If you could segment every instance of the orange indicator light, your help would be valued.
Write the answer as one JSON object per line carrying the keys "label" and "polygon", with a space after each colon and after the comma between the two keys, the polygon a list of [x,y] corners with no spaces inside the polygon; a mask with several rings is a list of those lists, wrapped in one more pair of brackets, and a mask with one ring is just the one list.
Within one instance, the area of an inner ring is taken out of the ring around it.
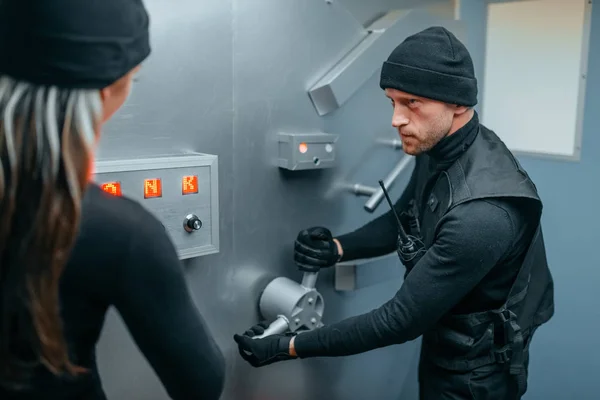
{"label": "orange indicator light", "polygon": [[122,196],[121,186],[121,182],[108,182],[102,184],[101,187],[102,190],[115,196]]}
{"label": "orange indicator light", "polygon": [[194,175],[195,176],[184,176],[182,179],[182,194],[185,195],[190,194],[194,194],[198,193],[199,189],[198,188],[198,177]]}
{"label": "orange indicator light", "polygon": [[144,184],[144,198],[151,198],[162,197],[162,190],[161,179],[145,179]]}
{"label": "orange indicator light", "polygon": [[299,152],[303,154],[307,152],[308,148],[307,144],[303,142],[299,144]]}

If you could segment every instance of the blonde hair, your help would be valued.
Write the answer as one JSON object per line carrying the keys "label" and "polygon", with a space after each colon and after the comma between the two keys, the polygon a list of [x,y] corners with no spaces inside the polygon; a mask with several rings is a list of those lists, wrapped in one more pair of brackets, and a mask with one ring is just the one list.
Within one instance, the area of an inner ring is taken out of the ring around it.
{"label": "blonde hair", "polygon": [[15,80],[6,76],[0,76],[0,379],[4,385],[24,385],[32,370],[41,363],[54,374],[66,372],[74,374],[84,371],[71,363],[67,344],[63,334],[59,303],[59,286],[60,278],[78,232],[83,193],[88,181],[92,161],[96,130],[102,114],[102,106],[99,90],[64,89],[53,86],[42,86]]}

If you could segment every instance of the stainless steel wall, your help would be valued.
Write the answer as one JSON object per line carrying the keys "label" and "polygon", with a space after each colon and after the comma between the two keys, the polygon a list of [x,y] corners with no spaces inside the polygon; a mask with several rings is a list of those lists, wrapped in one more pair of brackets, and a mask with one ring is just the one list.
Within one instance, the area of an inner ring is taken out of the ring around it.
{"label": "stainless steel wall", "polygon": [[[415,1],[374,1],[274,0],[146,0],[152,19],[153,54],[145,64],[126,105],[105,128],[98,158],[106,159],[178,153],[189,150],[219,155],[221,253],[185,262],[190,288],[227,358],[227,384],[223,399],[240,400],[267,399],[399,399],[408,375],[416,366],[417,341],[346,358],[290,361],[259,369],[250,368],[239,356],[231,336],[257,322],[256,302],[259,290],[270,279],[281,274],[298,280],[301,276],[292,261],[292,244],[299,229],[322,224],[338,234],[355,228],[387,210],[384,202],[373,215],[363,211],[364,198],[356,198],[349,194],[329,192],[333,184],[343,179],[375,185],[397,161],[401,154],[390,148],[373,148],[374,137],[391,136],[391,107],[379,88],[377,76],[373,76],[349,102],[333,114],[319,118],[308,98],[307,89],[360,40],[362,25],[388,8],[414,7]],[[168,398],[152,371],[131,340],[117,313],[110,312],[98,349],[101,375],[110,400],[160,400]],[[325,295],[325,324],[371,310],[390,298],[401,285],[403,269],[393,257],[359,266],[358,273],[359,290],[341,294],[332,289],[333,271],[322,272],[317,288]],[[277,131],[298,132],[322,131],[341,134],[338,147],[339,165],[331,171],[285,172],[272,165],[276,149],[274,136]],[[406,180],[403,176],[391,194],[398,196]],[[438,2],[421,0],[421,6]]]}

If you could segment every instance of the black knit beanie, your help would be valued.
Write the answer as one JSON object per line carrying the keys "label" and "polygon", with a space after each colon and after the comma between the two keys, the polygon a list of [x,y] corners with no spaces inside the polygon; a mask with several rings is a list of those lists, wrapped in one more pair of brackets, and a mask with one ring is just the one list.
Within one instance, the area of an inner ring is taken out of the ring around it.
{"label": "black knit beanie", "polygon": [[151,52],[149,41],[149,17],[141,0],[0,0],[0,74],[39,85],[54,85],[65,88],[100,89],[110,85],[141,63]]}
{"label": "black knit beanie", "polygon": [[401,44],[397,46],[384,63],[381,72],[380,85],[382,89],[392,88],[419,96],[457,105],[468,106],[473,106],[477,104],[477,81],[475,77],[473,62],[468,51],[455,35],[442,27],[430,27],[405,39]]}

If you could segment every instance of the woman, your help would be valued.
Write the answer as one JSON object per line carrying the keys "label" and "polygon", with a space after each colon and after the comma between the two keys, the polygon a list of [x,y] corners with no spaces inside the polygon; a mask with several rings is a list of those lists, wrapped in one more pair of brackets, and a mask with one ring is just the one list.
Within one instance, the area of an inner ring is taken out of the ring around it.
{"label": "woman", "polygon": [[140,0],[0,0],[0,55],[0,75],[0,399],[105,399],[96,364],[95,348],[108,308],[114,306],[120,314],[138,346],[150,362],[172,399],[218,399],[222,391],[224,376],[224,359],[190,297],[176,252],[160,222],[133,201],[108,195],[89,181],[96,145],[102,126],[124,103],[130,91],[133,76],[150,53],[147,12]]}

